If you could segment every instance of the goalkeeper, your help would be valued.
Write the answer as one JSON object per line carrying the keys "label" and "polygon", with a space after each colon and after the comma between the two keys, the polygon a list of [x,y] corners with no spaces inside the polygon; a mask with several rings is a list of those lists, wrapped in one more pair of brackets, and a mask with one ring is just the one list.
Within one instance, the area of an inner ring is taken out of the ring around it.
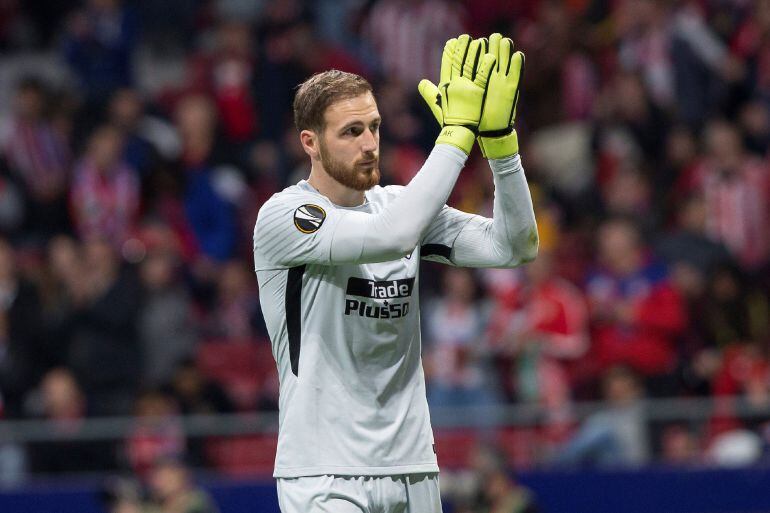
{"label": "goalkeeper", "polygon": [[[420,258],[458,266],[483,267],[514,267],[535,258],[538,240],[530,195],[518,153],[517,135],[513,128],[523,59],[510,40],[495,33],[488,39],[472,40],[467,34],[446,42],[438,86],[424,80],[418,88],[441,126],[435,146],[419,172],[407,186],[378,187],[379,130],[381,121],[371,86],[359,76],[334,70],[316,74],[300,85],[293,104],[301,145],[310,159],[310,177],[273,196],[260,209],[254,233],[254,257],[261,302],[280,376],[279,433],[275,469],[280,507],[283,513],[441,512],[438,471],[421,364],[418,287]],[[467,214],[444,205],[476,140],[491,165],[495,186],[493,219]]]}

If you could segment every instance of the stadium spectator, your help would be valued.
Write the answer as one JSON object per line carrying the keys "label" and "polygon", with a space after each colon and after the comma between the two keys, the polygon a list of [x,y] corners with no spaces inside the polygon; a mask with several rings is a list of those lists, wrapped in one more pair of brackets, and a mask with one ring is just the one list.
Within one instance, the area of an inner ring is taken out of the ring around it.
{"label": "stadium spectator", "polygon": [[[339,45],[351,51],[363,53],[358,33],[364,12],[369,6],[359,0],[320,0],[313,3],[312,9],[318,38],[336,45]],[[373,60],[372,56],[367,56],[368,60]]]}
{"label": "stadium spectator", "polygon": [[23,190],[23,186],[18,178],[10,170],[4,158],[0,155],[0,234],[3,234],[12,239],[16,240],[22,230],[25,216],[27,209],[25,196]]}
{"label": "stadium spectator", "polygon": [[597,164],[596,169],[596,180],[599,186],[603,203],[609,214],[633,216],[650,227],[655,226],[647,176],[647,169],[656,170],[663,162],[667,128],[666,115],[650,98],[640,76],[632,73],[617,73],[607,85],[596,103],[595,139]]}
{"label": "stadium spectator", "polygon": [[29,450],[31,470],[38,473],[55,474],[102,471],[112,467],[115,463],[113,448],[111,443],[77,440],[67,440],[67,436],[76,436],[81,432],[88,413],[88,404],[84,393],[72,372],[65,368],[54,368],[44,376],[39,385],[39,403],[36,407],[48,422],[49,429],[64,439],[31,444]]}
{"label": "stadium spectator", "polygon": [[428,401],[432,406],[443,407],[494,404],[502,399],[499,388],[499,384],[490,368],[490,355],[482,340],[484,321],[483,305],[476,301],[477,289],[473,274],[467,269],[457,268],[448,270],[443,277],[443,290],[441,296],[428,305],[425,316],[425,329],[426,333],[424,355],[427,376],[429,380]]}
{"label": "stadium spectator", "polygon": [[751,341],[746,341],[741,344],[735,344],[725,350],[723,354],[722,367],[715,377],[714,394],[719,397],[742,396],[748,404],[757,407],[762,407],[770,403],[770,362],[764,353],[761,345]]}
{"label": "stadium spectator", "polygon": [[766,104],[759,98],[755,98],[742,105],[738,114],[738,120],[743,137],[747,152],[758,158],[763,158],[767,156],[768,149],[770,149],[770,110]]}
{"label": "stadium spectator", "polygon": [[124,5],[122,0],[88,0],[84,8],[73,13],[68,21],[63,42],[63,52],[67,62],[76,74],[85,97],[86,102],[93,107],[98,107],[105,103],[115,89],[133,85],[134,77],[131,61],[139,36],[139,26],[137,17],[129,5]]}
{"label": "stadium spectator", "polygon": [[723,244],[711,240],[706,233],[705,202],[699,194],[693,194],[681,201],[677,209],[677,226],[658,240],[655,252],[668,266],[672,284],[682,297],[688,312],[688,325],[682,337],[679,351],[680,367],[684,370],[683,376],[689,389],[709,393],[712,370],[711,362],[715,357],[714,348],[726,344],[734,339],[717,343],[715,336],[719,332],[724,332],[724,326],[717,328],[716,325],[725,325],[725,314],[729,309],[723,310],[723,302],[731,302],[730,298],[717,294],[713,286],[713,278],[721,269],[730,267],[731,257]]}
{"label": "stadium spectator", "polygon": [[619,218],[608,220],[599,227],[597,237],[599,267],[590,274],[586,284],[592,325],[592,344],[591,357],[602,370],[618,364],[629,365],[644,375],[651,393],[655,395],[668,395],[676,393],[675,381],[671,374],[676,367],[677,341],[686,325],[686,312],[680,296],[669,280],[666,267],[652,258],[633,222]]}
{"label": "stadium spectator", "polygon": [[649,232],[659,221],[656,216],[657,212],[652,210],[652,195],[648,178],[641,168],[631,168],[618,171],[602,190],[603,195],[602,199],[608,216],[630,217],[636,220],[645,231]]}
{"label": "stadium spectator", "polygon": [[766,98],[770,90],[770,68],[766,67],[770,55],[770,47],[767,36],[770,32],[770,3],[766,0],[758,0],[751,3],[751,8],[747,9],[740,24],[731,36],[731,50],[744,61],[747,67],[747,74],[744,86],[748,89],[747,94],[757,98]]}
{"label": "stadium spectator", "polygon": [[214,264],[228,259],[234,253],[237,231],[235,209],[217,186],[217,165],[222,163],[222,149],[216,138],[217,116],[214,104],[207,96],[194,94],[181,99],[175,110],[175,122],[181,136],[183,150],[181,160],[186,185],[184,189],[184,209],[186,217],[195,236],[199,252],[196,265],[207,268]]}
{"label": "stadium spectator", "polygon": [[142,304],[137,319],[137,329],[141,346],[142,362],[142,376],[141,383],[143,387],[156,388],[169,383],[178,365],[193,355],[198,340],[196,327],[193,322],[193,307],[189,293],[181,281],[181,264],[174,235],[168,227],[163,225],[144,226],[142,234],[146,255],[139,265],[139,275],[143,288]]}
{"label": "stadium spectator", "polygon": [[583,110],[590,111],[593,99],[588,91],[593,85],[594,71],[590,65],[581,70],[575,70],[575,63],[579,59],[584,40],[578,37],[574,25],[570,21],[572,17],[567,2],[555,1],[540,1],[515,5],[508,3],[503,19],[507,17],[512,20],[511,27],[518,35],[514,43],[528,55],[537,55],[537,59],[530,59],[526,66],[528,88],[527,127],[537,129],[563,121],[566,113],[575,114]]}
{"label": "stadium spectator", "polygon": [[71,338],[71,317],[75,307],[76,293],[80,288],[84,274],[81,244],[74,238],[67,235],[59,235],[49,240],[46,250],[46,266],[40,281],[42,326],[45,336],[45,350],[38,355],[39,358],[50,361],[56,366],[65,366]]}
{"label": "stadium spectator", "polygon": [[724,244],[743,267],[750,271],[759,271],[768,261],[770,254],[770,236],[765,224],[770,214],[770,170],[766,163],[747,153],[738,128],[731,122],[716,120],[708,123],[704,132],[703,140],[707,154],[701,165],[696,168],[691,179],[691,189],[703,195],[705,200],[707,233],[711,238]]}
{"label": "stadium spectator", "polygon": [[155,105],[151,102],[151,98],[147,98],[144,91],[133,88],[122,88],[115,91],[108,107],[108,119],[111,124],[123,131],[127,141],[125,146],[126,152],[125,160],[142,174],[143,178],[147,178],[147,173],[159,171],[158,167],[160,163],[155,160],[170,161],[179,158],[182,149],[179,135],[171,124],[166,120],[150,112],[150,108]]}
{"label": "stadium spectator", "polygon": [[672,280],[680,291],[689,298],[698,298],[703,292],[709,278],[717,267],[730,261],[730,256],[724,245],[709,238],[706,231],[706,208],[704,198],[698,194],[693,194],[681,201],[677,209],[675,228],[661,237],[655,245],[655,254],[663,260],[671,271]]}
{"label": "stadium spectator", "polygon": [[14,247],[5,239],[0,238],[0,390],[4,400],[3,408],[5,416],[13,418],[21,415],[24,397],[35,385],[47,368],[48,361],[42,353],[43,335],[41,328],[40,302],[36,288],[19,275]]}
{"label": "stadium spectator", "polygon": [[192,479],[191,472],[179,458],[162,458],[154,464],[149,476],[149,486],[152,498],[152,504],[157,506],[157,513],[218,513],[218,509],[212,499],[203,489],[196,486]]}
{"label": "stadium spectator", "polygon": [[66,361],[85,391],[92,415],[123,415],[130,413],[141,372],[140,348],[136,323],[140,302],[140,292],[137,280],[126,271],[122,270],[118,255],[108,242],[96,238],[84,242],[82,275],[72,282],[73,288],[70,292],[73,298],[74,307],[71,319],[71,341]]}
{"label": "stadium spectator", "polygon": [[[190,359],[180,363],[175,370],[172,377],[165,388],[174,398],[179,407],[179,413],[186,415],[209,415],[233,413],[235,408],[226,391],[218,382],[210,379],[202,373],[195,360]],[[189,437],[187,441],[187,454],[190,462],[198,466],[206,465],[211,462],[207,450],[208,437]],[[257,376],[251,377],[256,380]]]}
{"label": "stadium spectator", "polygon": [[262,136],[272,140],[279,140],[287,129],[291,127],[291,112],[285,107],[291,105],[295,87],[307,76],[307,71],[302,69],[296,54],[297,48],[293,43],[293,31],[308,15],[299,0],[268,0],[257,28],[257,36],[259,51],[257,79],[255,86],[256,101],[260,107],[261,119],[268,121],[261,125]]}
{"label": "stadium spectator", "polygon": [[465,499],[465,504],[458,509],[456,513],[537,513],[541,511],[533,492],[518,482],[512,477],[504,452],[497,447],[482,444],[474,451],[473,460],[470,465],[475,474],[473,492],[470,497]]}
{"label": "stadium spectator", "polygon": [[241,21],[224,21],[216,29],[215,46],[211,51],[194,56],[189,63],[189,83],[199,91],[210,94],[217,106],[224,136],[233,143],[245,143],[255,137],[259,128],[259,121],[252,86],[255,80],[256,60],[250,25]]}
{"label": "stadium spectator", "polygon": [[694,1],[672,4],[650,0],[618,2],[614,19],[618,21],[617,32],[620,36],[618,57],[624,69],[641,73],[646,87],[657,105],[670,110],[676,109],[681,119],[692,126],[697,126],[725,98],[724,82],[739,81],[743,76],[744,70],[741,62],[733,57],[727,48],[705,21],[703,10]]}
{"label": "stadium spectator", "polygon": [[376,54],[381,65],[382,74],[398,80],[408,87],[413,88],[421,78],[437,76],[437,64],[440,63],[443,49],[442,42],[463,32],[465,14],[460,3],[455,1],[445,2],[438,0],[379,0],[371,7],[363,28],[363,37]]}
{"label": "stadium spectator", "polygon": [[101,504],[107,513],[147,513],[144,511],[142,491],[138,483],[132,479],[110,477],[105,482],[100,489],[98,495]]}
{"label": "stadium spectator", "polygon": [[[0,485],[8,486],[17,484],[21,482],[27,477],[28,465],[26,453],[21,444],[10,441],[0,442]],[[4,410],[2,394],[2,389],[0,389],[0,421],[4,420]]]}
{"label": "stadium spectator", "polygon": [[148,136],[148,120],[144,112],[144,105],[138,91],[134,89],[124,88],[116,91],[110,99],[108,110],[109,123],[121,132],[123,139],[123,161],[131,168],[137,171],[140,177],[145,178],[152,172],[158,158],[157,150]]}
{"label": "stadium spectator", "polygon": [[138,396],[134,409],[135,422],[124,443],[125,457],[132,471],[141,478],[148,478],[154,470],[156,462],[162,458],[178,458],[184,456],[186,449],[186,437],[178,416],[178,406],[171,395],[157,390],[147,390]]}
{"label": "stadium spectator", "polygon": [[[22,281],[16,271],[14,250],[9,242],[0,238],[0,422],[5,418],[15,418],[21,414],[26,393],[34,386],[33,380],[37,380],[42,369],[40,364],[35,359],[35,354],[40,345],[39,332],[39,306],[34,289],[27,283]],[[0,482],[10,485],[20,482],[26,476],[27,462],[23,448],[19,444],[9,441],[0,442]]]}
{"label": "stadium spectator", "polygon": [[70,208],[76,232],[81,239],[92,238],[102,238],[109,241],[118,249],[127,238],[133,229],[139,213],[140,201],[140,185],[136,170],[132,169],[123,159],[124,140],[122,133],[116,128],[106,125],[101,127],[91,136],[85,155],[75,166],[72,187],[70,191]]}
{"label": "stadium spectator", "polygon": [[186,360],[177,367],[172,378],[169,383],[169,390],[179,405],[182,414],[199,414],[230,413],[234,411],[234,407],[227,395],[220,385],[204,376],[194,360]]}
{"label": "stadium spectator", "polygon": [[638,466],[648,462],[650,454],[648,427],[642,400],[645,395],[643,385],[637,374],[629,368],[619,366],[609,368],[602,378],[602,395],[607,404],[604,409],[589,416],[570,440],[555,453],[555,462],[560,465],[577,466]]}
{"label": "stadium spectator", "polygon": [[766,406],[770,400],[770,389],[768,385],[770,377],[770,362],[763,352],[763,347],[751,340],[733,344],[723,349],[718,367],[713,376],[713,395],[720,400],[716,401],[706,431],[707,441],[711,444],[721,435],[746,428],[753,427],[751,421],[741,419],[737,413],[737,409],[741,405],[760,408]]}
{"label": "stadium spectator", "polygon": [[267,337],[267,331],[261,313],[258,292],[251,281],[249,269],[240,261],[230,261],[223,264],[218,279],[214,301],[210,306],[210,314],[204,325],[204,336],[209,339],[225,342],[231,342],[250,343],[259,338],[263,339]]}
{"label": "stadium spectator", "polygon": [[297,25],[292,32],[292,43],[298,63],[306,73],[315,73],[324,71],[328,69],[337,69],[366,75],[367,71],[365,64],[359,61],[351,54],[341,47],[334,45],[327,41],[317,39],[314,27],[310,22],[306,21]]}
{"label": "stadium spectator", "polygon": [[511,271],[515,276],[507,288],[501,275],[503,271],[489,270],[489,280],[495,300],[487,330],[487,334],[499,355],[499,360],[508,374],[505,379],[510,397],[522,402],[539,404],[543,407],[549,427],[565,429],[571,421],[572,382],[571,366],[587,352],[590,342],[588,327],[588,311],[585,297],[579,289],[555,274],[553,253],[546,247],[539,252],[538,258],[524,269]]}
{"label": "stadium spectator", "polygon": [[700,454],[700,441],[697,436],[689,426],[682,424],[673,424],[663,429],[661,440],[661,460],[665,465],[691,467],[703,462]]}
{"label": "stadium spectator", "polygon": [[51,98],[44,82],[37,78],[29,77],[20,81],[15,90],[14,114],[0,131],[0,146],[6,157],[10,170],[18,176],[26,194],[27,212],[28,217],[25,228],[26,237],[48,237],[57,231],[67,228],[66,201],[66,191],[71,162],[71,155],[66,136],[48,119]]}
{"label": "stadium spectator", "polygon": [[661,221],[667,223],[676,222],[675,212],[680,201],[685,201],[691,195],[689,186],[686,182],[700,163],[701,158],[695,133],[685,125],[674,125],[668,132],[665,144],[665,158],[660,166],[652,171],[652,182],[655,193],[654,206],[661,216]]}
{"label": "stadium spectator", "polygon": [[748,341],[754,341],[760,344],[767,344],[770,340],[770,326],[767,321],[770,310],[770,303],[766,294],[743,272],[734,265],[724,264],[714,269],[709,280],[704,297],[701,326],[707,346],[724,349],[733,344]]}

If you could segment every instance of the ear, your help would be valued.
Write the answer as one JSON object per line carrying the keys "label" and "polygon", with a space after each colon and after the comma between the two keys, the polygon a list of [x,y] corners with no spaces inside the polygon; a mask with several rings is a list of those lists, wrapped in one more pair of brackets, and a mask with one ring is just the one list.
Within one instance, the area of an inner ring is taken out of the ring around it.
{"label": "ear", "polygon": [[302,130],[300,133],[300,141],[302,146],[305,153],[309,155],[311,159],[318,159],[320,154],[318,134],[314,131],[310,130]]}

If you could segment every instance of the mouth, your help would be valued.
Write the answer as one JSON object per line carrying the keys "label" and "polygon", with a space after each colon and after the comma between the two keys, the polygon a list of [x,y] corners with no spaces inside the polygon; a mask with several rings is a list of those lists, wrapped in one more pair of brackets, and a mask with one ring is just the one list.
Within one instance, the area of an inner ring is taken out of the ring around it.
{"label": "mouth", "polygon": [[360,161],[356,164],[361,167],[370,167],[374,166],[378,163],[378,159],[372,159],[368,160]]}

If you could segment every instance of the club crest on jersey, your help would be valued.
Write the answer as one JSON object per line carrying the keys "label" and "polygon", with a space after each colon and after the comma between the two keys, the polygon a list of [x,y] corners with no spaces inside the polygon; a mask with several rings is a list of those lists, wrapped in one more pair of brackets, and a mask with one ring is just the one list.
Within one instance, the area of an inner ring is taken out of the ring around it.
{"label": "club crest on jersey", "polygon": [[297,208],[294,213],[294,223],[297,229],[303,233],[309,234],[318,230],[322,225],[326,216],[324,209],[319,206],[311,204],[306,204]]}

